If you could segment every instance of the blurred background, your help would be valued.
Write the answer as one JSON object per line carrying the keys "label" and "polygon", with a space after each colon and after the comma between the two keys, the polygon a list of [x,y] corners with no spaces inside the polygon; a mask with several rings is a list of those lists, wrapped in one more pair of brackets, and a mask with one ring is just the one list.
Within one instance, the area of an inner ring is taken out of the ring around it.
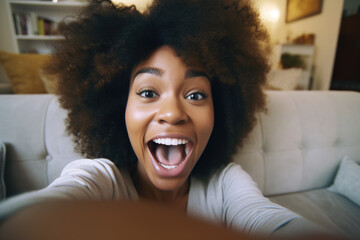
{"label": "blurred background", "polygon": [[[259,11],[260,16],[270,35],[273,52],[271,61],[272,69],[268,77],[268,88],[278,90],[353,90],[360,91],[360,0],[254,0],[254,5]],[[83,0],[57,0],[50,1],[0,0],[0,50],[8,53],[23,54],[28,53],[51,54],[53,41],[62,38],[56,34],[56,24],[65,17],[66,21],[71,21],[71,16],[87,3]],[[151,0],[114,0],[115,3],[134,4],[142,12]],[[8,81],[3,69],[0,69],[0,83]]]}

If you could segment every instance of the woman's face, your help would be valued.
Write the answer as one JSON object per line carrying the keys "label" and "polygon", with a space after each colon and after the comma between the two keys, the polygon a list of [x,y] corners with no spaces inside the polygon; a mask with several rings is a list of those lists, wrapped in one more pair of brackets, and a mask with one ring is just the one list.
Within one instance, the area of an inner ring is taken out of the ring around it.
{"label": "woman's face", "polygon": [[210,83],[204,72],[199,67],[189,67],[178,57],[173,49],[167,46],[163,46],[158,49],[146,60],[142,62],[134,68],[132,75],[126,111],[126,125],[131,144],[138,159],[138,174],[141,180],[153,185],[158,189],[168,191],[175,191],[185,184],[192,170],[205,148],[212,132],[214,121],[214,114]]}

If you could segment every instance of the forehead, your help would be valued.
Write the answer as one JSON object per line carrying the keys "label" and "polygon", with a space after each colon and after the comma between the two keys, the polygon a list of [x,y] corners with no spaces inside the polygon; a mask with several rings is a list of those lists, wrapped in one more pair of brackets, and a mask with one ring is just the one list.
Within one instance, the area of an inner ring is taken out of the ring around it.
{"label": "forehead", "polygon": [[184,68],[186,67],[185,63],[178,57],[175,51],[175,50],[170,47],[166,46],[162,46],[154,51],[149,57],[135,66],[133,70],[133,73],[139,69],[146,67],[155,67],[157,68],[166,70],[166,69],[179,67]]}
{"label": "forehead", "polygon": [[181,69],[185,70],[187,69],[191,69],[204,72],[199,61],[192,59],[187,59],[186,62],[182,59],[172,47],[165,45],[155,50],[149,57],[142,61],[133,68],[132,73],[132,79],[134,75],[139,69],[147,67],[153,67],[164,70],[164,71],[174,69]]}

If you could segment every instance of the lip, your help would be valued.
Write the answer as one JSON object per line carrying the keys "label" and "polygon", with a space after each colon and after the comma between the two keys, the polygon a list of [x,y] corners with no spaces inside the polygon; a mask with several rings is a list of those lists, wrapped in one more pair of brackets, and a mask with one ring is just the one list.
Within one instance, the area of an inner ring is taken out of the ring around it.
{"label": "lip", "polygon": [[[186,170],[189,166],[190,159],[192,159],[193,151],[193,140],[189,137],[182,134],[160,134],[153,137],[148,141],[147,142],[146,147],[147,145],[147,150],[151,159],[152,163],[153,166],[156,172],[159,176],[167,178],[176,177],[181,175],[185,173]],[[154,139],[158,139],[159,138],[173,138],[184,139],[188,140],[191,145],[191,149],[184,160],[177,167],[170,169],[165,168],[161,165],[153,154],[153,153],[150,149],[149,145]]]}

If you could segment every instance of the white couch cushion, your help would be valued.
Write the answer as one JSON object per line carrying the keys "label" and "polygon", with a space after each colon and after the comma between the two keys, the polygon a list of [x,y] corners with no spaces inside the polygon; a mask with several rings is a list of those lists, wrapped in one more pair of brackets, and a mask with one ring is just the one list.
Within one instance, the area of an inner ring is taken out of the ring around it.
{"label": "white couch cushion", "polygon": [[64,119],[66,115],[64,111],[58,105],[57,98],[53,95],[48,94],[32,95],[17,95],[0,95],[0,109],[1,115],[0,140],[6,144],[8,153],[6,167],[6,184],[9,196],[23,192],[45,187],[57,177],[58,177],[63,167],[72,160],[79,158],[73,151],[73,145],[64,132]]}
{"label": "white couch cushion", "polygon": [[329,186],[333,180],[339,162],[343,155],[348,155],[356,159],[360,154],[360,129],[357,125],[360,121],[360,94],[355,92],[348,92],[326,91],[321,92],[311,91],[270,91],[268,95],[268,112],[257,115],[259,120],[257,125],[245,142],[243,146],[234,157],[234,161],[239,163],[251,175],[265,195],[270,195],[301,191]]}
{"label": "white couch cushion", "polygon": [[341,195],[325,189],[319,189],[304,192],[274,196],[270,197],[270,200],[300,214],[306,218],[314,222],[322,225],[329,229],[347,235],[353,239],[359,239],[360,235],[360,209],[357,205]]}
{"label": "white couch cushion", "polygon": [[47,186],[48,182],[45,158],[47,154],[45,146],[44,133],[44,125],[48,102],[55,96],[47,95],[31,95],[30,99],[28,95],[0,95],[1,128],[0,129],[0,141],[3,141],[7,147],[7,153],[6,174],[8,195],[12,195],[17,193]]}
{"label": "white couch cushion", "polygon": [[343,195],[352,201],[360,207],[360,165],[346,155],[341,161],[333,184],[328,189]]}
{"label": "white couch cushion", "polygon": [[60,174],[62,170],[67,164],[73,160],[82,158],[84,157],[74,152],[74,145],[69,135],[66,131],[65,126],[66,111],[60,107],[59,103],[57,98],[53,98],[49,103],[46,117],[45,128],[45,141],[47,153],[46,157],[48,165],[48,179],[50,183],[57,178]]}

